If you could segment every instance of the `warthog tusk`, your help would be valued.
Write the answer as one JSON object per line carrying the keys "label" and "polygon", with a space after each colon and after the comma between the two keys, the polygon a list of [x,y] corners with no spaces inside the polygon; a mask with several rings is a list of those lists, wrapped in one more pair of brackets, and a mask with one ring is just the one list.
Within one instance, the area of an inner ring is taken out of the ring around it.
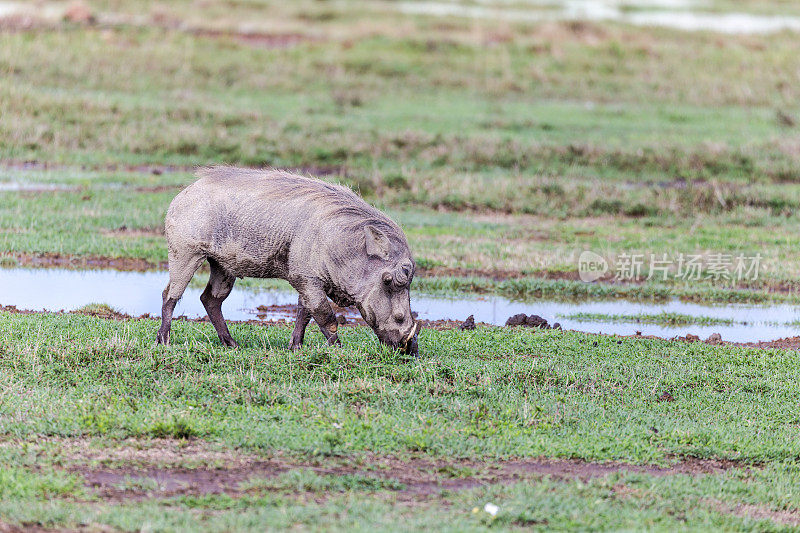
{"label": "warthog tusk", "polygon": [[407,336],[404,341],[404,349],[408,349],[408,344],[412,341],[414,337],[418,332],[420,328],[419,323],[415,322],[410,332]]}

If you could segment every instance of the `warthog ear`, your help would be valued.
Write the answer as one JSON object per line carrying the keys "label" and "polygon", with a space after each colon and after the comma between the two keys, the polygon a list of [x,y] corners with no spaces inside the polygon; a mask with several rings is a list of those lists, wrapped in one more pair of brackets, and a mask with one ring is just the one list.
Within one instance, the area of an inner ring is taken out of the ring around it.
{"label": "warthog ear", "polygon": [[383,259],[388,259],[390,244],[388,237],[378,228],[368,224],[365,228],[365,235],[366,251],[368,255],[379,257]]}

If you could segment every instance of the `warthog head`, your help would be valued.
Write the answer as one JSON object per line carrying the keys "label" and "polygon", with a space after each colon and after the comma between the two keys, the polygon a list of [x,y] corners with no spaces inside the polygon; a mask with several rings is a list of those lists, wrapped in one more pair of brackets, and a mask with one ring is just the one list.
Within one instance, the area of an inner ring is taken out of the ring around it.
{"label": "warthog head", "polygon": [[414,275],[415,265],[404,239],[390,239],[386,233],[376,226],[368,225],[365,229],[366,250],[368,257],[368,264],[363,281],[362,299],[357,305],[365,321],[375,332],[381,342],[398,349],[407,354],[418,355],[417,338],[420,327],[412,316],[410,304],[410,285]]}

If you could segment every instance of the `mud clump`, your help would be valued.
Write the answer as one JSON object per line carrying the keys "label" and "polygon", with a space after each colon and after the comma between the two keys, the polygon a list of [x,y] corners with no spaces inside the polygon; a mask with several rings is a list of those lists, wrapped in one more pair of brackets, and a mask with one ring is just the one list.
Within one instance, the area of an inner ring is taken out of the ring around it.
{"label": "mud clump", "polygon": [[550,329],[551,327],[547,320],[537,315],[527,315],[523,313],[519,313],[509,318],[506,322],[505,326],[522,326],[543,329]]}
{"label": "mud clump", "polygon": [[706,339],[706,343],[713,344],[722,344],[722,338],[720,334],[718,333],[713,333]]}
{"label": "mud clump", "polygon": [[89,316],[93,316],[106,319],[130,319],[131,317],[123,313],[104,303],[90,303],[75,310],[75,314],[81,314]]}
{"label": "mud clump", "polygon": [[474,317],[474,315],[469,315],[469,316],[459,327],[459,329],[463,331],[466,330],[474,330],[476,327]]}
{"label": "mud clump", "polygon": [[674,402],[675,398],[673,396],[670,392],[664,392],[657,398],[657,402]]}
{"label": "mud clump", "polygon": [[788,127],[793,127],[797,125],[797,121],[794,116],[783,110],[779,109],[776,113],[776,118],[778,122],[781,126]]}

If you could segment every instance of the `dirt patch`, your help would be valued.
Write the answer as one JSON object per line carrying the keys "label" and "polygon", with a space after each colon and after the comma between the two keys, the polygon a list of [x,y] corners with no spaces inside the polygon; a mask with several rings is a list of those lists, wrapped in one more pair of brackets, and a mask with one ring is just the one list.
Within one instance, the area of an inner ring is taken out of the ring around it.
{"label": "dirt patch", "polygon": [[108,236],[136,237],[149,236],[164,236],[164,227],[150,228],[151,227],[142,228],[130,228],[124,225],[112,230],[101,230],[101,234]]}
{"label": "dirt patch", "polygon": [[[154,318],[147,314],[136,317],[117,311],[109,306],[101,304],[95,306],[91,304],[71,311],[59,310],[61,311],[19,309],[16,305],[4,305],[0,304],[0,312],[25,315],[44,314],[54,314],[58,315],[67,314],[78,314],[88,316],[93,316],[106,319],[121,320],[145,319]],[[187,320],[197,322],[204,322],[208,321],[207,317],[195,319],[189,319],[184,316],[175,318],[181,320]],[[262,322],[254,321],[247,321],[254,323],[260,324]],[[235,321],[228,321],[235,323]]]}
{"label": "dirt patch", "polygon": [[760,506],[747,504],[738,504],[730,511],[737,516],[746,517],[758,520],[767,519],[778,523],[796,526],[800,526],[800,511],[796,510],[791,510],[777,511],[765,508]]}
{"label": "dirt patch", "polygon": [[182,185],[158,185],[156,186],[139,186],[134,188],[134,191],[140,193],[164,193],[169,192],[177,194],[181,190],[186,186]]}
{"label": "dirt patch", "polygon": [[[198,170],[198,165],[167,165],[155,163],[147,164],[118,164],[114,163],[102,164],[73,164],[34,160],[20,160],[8,159],[0,162],[0,168],[15,170],[43,171],[48,170],[72,170],[140,173],[157,175],[173,173],[193,173]],[[312,166],[284,167],[285,170],[316,176],[343,176],[347,174],[346,168],[339,165],[310,165]],[[164,186],[160,188],[152,188],[144,187],[137,189],[144,192],[169,190],[180,186]]]}
{"label": "dirt patch", "polygon": [[573,459],[532,458],[499,460],[439,459],[416,454],[401,457],[368,453],[336,457],[298,456],[277,452],[268,457],[258,456],[198,439],[143,439],[131,438],[118,441],[84,438],[47,437],[39,440],[0,439],[0,448],[18,448],[24,445],[32,453],[46,458],[65,470],[83,477],[87,488],[100,498],[112,501],[133,501],[189,495],[226,494],[235,496],[258,490],[296,491],[295,485],[283,487],[276,479],[283,474],[300,470],[323,476],[339,477],[348,475],[385,482],[373,485],[392,491],[400,501],[418,501],[440,496],[443,491],[460,491],[500,483],[514,483],[548,476],[561,479],[589,479],[621,472],[642,473],[656,476],[717,474],[731,469],[755,467],[733,461],[684,458],[669,466],[635,465],[619,462],[596,463]]}
{"label": "dirt patch", "polygon": [[296,46],[302,43],[307,43],[320,42],[320,40],[309,36],[297,33],[273,33],[245,32],[225,31],[205,29],[195,29],[190,31],[195,36],[224,40],[233,41],[239,44],[255,48],[270,49],[284,49]]}
{"label": "dirt patch", "polygon": [[130,438],[119,440],[94,439],[85,437],[66,437],[49,436],[37,440],[9,438],[0,440],[0,448],[17,449],[23,446],[31,453],[48,458],[61,465],[71,467],[78,464],[105,467],[118,466],[148,468],[190,468],[194,466],[208,468],[235,468],[245,466],[260,459],[256,456],[237,450],[232,450],[200,439],[184,440],[161,438],[142,439],[138,438]]}
{"label": "dirt patch", "polygon": [[[109,307],[99,305],[96,309],[89,306],[85,306],[76,310],[44,311],[21,309],[14,305],[0,305],[0,312],[19,314],[79,314],[117,320],[135,320],[159,318],[148,313],[137,316],[133,316],[119,312]],[[269,325],[292,325],[297,312],[297,304],[283,304],[281,305],[262,305],[257,308],[257,319],[243,320],[237,320],[225,319],[228,324]],[[367,327],[366,323],[355,308],[341,308],[332,303],[332,308],[336,314],[340,327]],[[462,321],[446,319],[431,320],[419,319],[418,322],[423,329],[430,329],[441,331],[461,328]],[[197,323],[205,323],[210,321],[207,316],[192,318],[182,315],[173,317],[174,321],[185,321]],[[487,327],[496,327],[483,322],[477,322],[476,326]],[[270,315],[278,315],[279,318],[268,319]]]}
{"label": "dirt patch", "polygon": [[[293,321],[297,314],[298,306],[295,304],[275,304],[273,305],[259,305],[256,309],[256,316],[262,321],[271,322],[269,316],[281,315],[287,319]],[[342,308],[331,302],[331,307],[335,314],[339,325],[366,325],[357,309],[353,307]]]}
{"label": "dirt patch", "polygon": [[13,305],[0,305],[0,311],[9,313],[20,314],[26,314],[24,315],[32,314],[36,314],[40,311],[36,311],[20,309]]}
{"label": "dirt patch", "polygon": [[140,258],[115,258],[91,255],[81,256],[52,253],[29,254],[25,253],[10,253],[0,255],[0,261],[14,261],[16,267],[41,268],[93,269],[111,269],[123,271],[138,271],[165,270],[169,264],[165,261],[156,264]]}
{"label": "dirt patch", "polygon": [[[518,279],[529,277],[541,279],[555,280],[580,281],[579,271],[558,271],[540,270],[527,272],[497,269],[469,269],[458,267],[434,266],[429,268],[417,267],[417,274],[426,277],[458,277],[467,278],[472,277],[487,278],[496,281],[502,281],[512,279]],[[614,272],[609,272],[597,280],[601,282],[614,282]]]}
{"label": "dirt patch", "polygon": [[[19,252],[11,252],[0,255],[0,259],[4,258],[12,258],[16,260],[17,266],[32,267],[113,269],[127,271],[141,271],[166,270],[169,264],[165,261],[155,263],[139,258],[128,257],[116,258],[94,255],[75,255],[45,252],[34,254]],[[426,277],[443,276],[466,277],[481,277],[494,279],[499,281],[507,279],[520,278],[526,275],[520,272],[508,271],[438,267],[428,269],[418,268],[418,273]],[[114,229],[101,230],[101,234],[117,236],[121,235],[130,236],[140,235],[147,236],[158,236],[163,235],[163,228],[130,228],[124,226]],[[573,273],[554,273],[538,272],[528,275],[553,279],[569,279]],[[161,192],[165,190],[180,190],[181,186],[156,186],[135,188],[140,192]],[[577,280],[577,271],[574,276]]]}
{"label": "dirt patch", "polygon": [[781,349],[800,350],[800,336],[796,336],[770,341],[764,341],[752,343],[742,343],[739,345],[745,346],[766,349]]}
{"label": "dirt patch", "polygon": [[[484,462],[465,460],[445,460],[414,456],[403,458],[367,454],[351,458],[343,457],[320,460],[301,460],[278,454],[270,458],[217,468],[182,468],[149,467],[97,468],[77,466],[68,469],[84,477],[86,486],[103,499],[119,501],[192,495],[221,494],[239,495],[249,490],[245,484],[257,480],[269,480],[294,470],[304,470],[323,476],[357,475],[390,482],[399,499],[418,500],[440,495],[442,491],[457,491],[501,483],[511,483],[547,476],[566,479],[588,479],[620,472],[643,473],[656,476],[713,474],[744,466],[731,461],[687,459],[670,466],[634,465],[623,463],[593,463],[577,460],[542,459],[538,458]],[[271,490],[281,490],[276,484]]]}
{"label": "dirt patch", "polygon": [[675,400],[673,396],[670,392],[666,391],[660,395],[657,399],[656,401],[659,402],[674,402]]}
{"label": "dirt patch", "polygon": [[794,509],[777,511],[762,506],[750,504],[731,504],[712,499],[706,499],[704,502],[718,512],[725,514],[731,514],[739,517],[757,520],[769,520],[781,524],[793,526],[800,526],[800,511]]}
{"label": "dirt patch", "polygon": [[515,279],[525,277],[524,273],[517,271],[511,271],[495,269],[467,269],[456,267],[435,266],[428,268],[417,267],[416,272],[419,275],[425,277],[473,277],[488,278],[497,281],[502,281],[508,279]]}
{"label": "dirt patch", "polygon": [[5,169],[39,171],[72,169],[88,171],[98,171],[119,172],[142,173],[157,175],[168,173],[185,172],[193,172],[198,168],[193,165],[163,165],[157,164],[135,165],[113,164],[76,165],[36,160],[12,160],[3,160],[0,166]]}
{"label": "dirt patch", "polygon": [[69,313],[80,314],[88,316],[93,316],[105,319],[123,320],[132,318],[129,315],[122,313],[111,307],[105,304],[88,304]]}
{"label": "dirt patch", "polygon": [[[64,529],[51,529],[45,528],[35,523],[24,522],[20,525],[14,525],[1,521],[0,522],[0,533],[39,533],[43,532],[68,531]],[[91,531],[105,531],[101,526],[96,528],[92,528]]]}
{"label": "dirt patch", "polygon": [[276,304],[272,305],[260,305],[256,307],[256,316],[261,320],[266,320],[267,316],[276,314],[285,316],[288,319],[292,319],[296,316],[298,308],[297,304]]}
{"label": "dirt patch", "polygon": [[[464,278],[475,277],[491,279],[495,281],[503,281],[513,279],[519,279],[527,277],[551,280],[580,281],[579,271],[545,270],[539,270],[526,272],[509,270],[493,269],[468,269],[457,267],[434,266],[429,268],[417,267],[417,274],[426,277],[460,277]],[[616,281],[614,272],[607,272],[596,281],[606,283],[621,283],[620,279]],[[647,280],[624,280],[623,283],[642,283]]]}

